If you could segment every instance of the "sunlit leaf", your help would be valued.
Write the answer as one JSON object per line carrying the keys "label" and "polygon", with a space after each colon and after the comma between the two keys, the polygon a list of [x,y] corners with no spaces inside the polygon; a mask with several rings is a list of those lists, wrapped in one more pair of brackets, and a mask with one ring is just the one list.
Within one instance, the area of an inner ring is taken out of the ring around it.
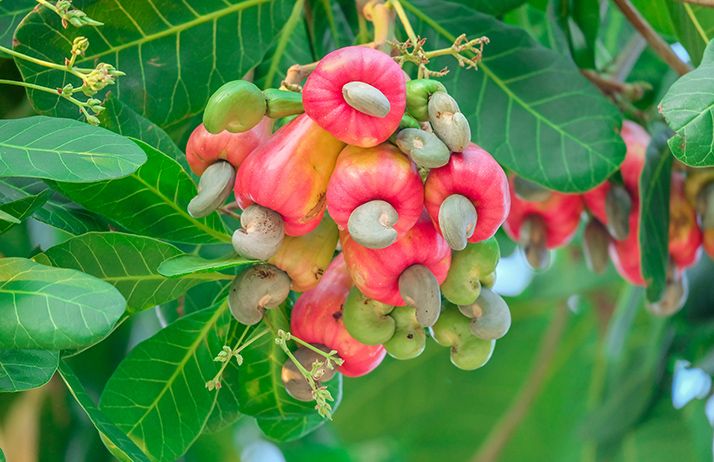
{"label": "sunlit leaf", "polygon": [[77,183],[91,182],[127,176],[138,169],[147,159],[143,151],[128,139],[100,127],[94,127],[78,121],[40,116],[0,121],[0,176],[30,177]]}
{"label": "sunlit leaf", "polygon": [[125,309],[126,302],[119,292],[111,285],[92,276],[77,271],[44,266],[22,258],[1,258],[0,263],[0,348],[35,349],[59,350],[82,347],[96,342],[109,333]]}
{"label": "sunlit leaf", "polygon": [[90,184],[81,184],[58,183],[57,186],[62,193],[79,204],[117,223],[124,228],[132,232],[177,242],[192,243],[213,243],[230,241],[220,217],[215,213],[203,218],[194,218],[189,215],[186,209],[189,202],[196,194],[196,186],[188,175],[175,160],[141,141],[135,141],[147,155],[148,160],[140,169],[126,178]]}
{"label": "sunlit leaf", "polygon": [[41,263],[58,267],[76,269],[92,275],[115,286],[126,299],[129,312],[134,313],[177,298],[196,285],[221,278],[221,275],[207,274],[190,275],[186,277],[169,279],[159,273],[158,266],[166,259],[183,254],[180,250],[172,245],[152,238],[115,232],[93,232],[75,237],[48,249],[32,259]]}
{"label": "sunlit leaf", "polygon": [[120,364],[107,383],[100,400],[100,408],[115,424],[123,432],[154,461],[174,461],[182,455],[199,435],[207,420],[216,399],[216,392],[207,390],[204,384],[215,376],[220,364],[212,360],[224,345],[228,330],[229,318],[227,302],[181,318],[134,348]]}
{"label": "sunlit leaf", "polygon": [[9,392],[17,392],[39,387],[48,382],[52,377],[57,368],[59,355],[58,351],[36,350],[0,350],[0,393]]}

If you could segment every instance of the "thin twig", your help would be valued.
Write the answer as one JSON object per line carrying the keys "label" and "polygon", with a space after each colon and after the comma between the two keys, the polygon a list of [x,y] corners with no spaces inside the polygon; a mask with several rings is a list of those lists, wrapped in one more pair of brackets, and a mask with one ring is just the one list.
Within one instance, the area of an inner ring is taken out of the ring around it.
{"label": "thin twig", "polygon": [[636,101],[640,99],[644,96],[645,91],[652,88],[646,83],[625,83],[616,79],[606,77],[592,70],[584,69],[580,72],[600,89],[604,93],[609,96],[622,95],[632,101]]}
{"label": "thin twig", "polygon": [[693,69],[690,66],[679,58],[672,49],[659,35],[633,5],[629,0],[613,0],[614,2],[633,26],[645,39],[657,54],[674,70],[680,75],[684,75]]}

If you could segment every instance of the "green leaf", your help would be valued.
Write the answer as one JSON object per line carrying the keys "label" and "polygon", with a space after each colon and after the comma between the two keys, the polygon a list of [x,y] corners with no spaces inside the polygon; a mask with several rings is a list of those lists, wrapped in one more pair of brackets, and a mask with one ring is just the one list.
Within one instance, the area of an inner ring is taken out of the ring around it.
{"label": "green leaf", "polygon": [[93,232],[72,238],[33,257],[35,261],[52,266],[79,270],[103,280],[115,286],[126,299],[129,313],[135,313],[178,298],[192,287],[205,282],[222,278],[222,275],[202,274],[173,279],[168,279],[159,273],[158,268],[161,263],[168,258],[182,255],[182,251],[170,244],[149,237],[113,232]]}
{"label": "green leaf", "polygon": [[39,387],[47,383],[52,377],[57,368],[58,364],[59,355],[57,351],[38,350],[0,350],[0,393],[11,392],[17,392]]}
{"label": "green leaf", "polygon": [[[3,0],[0,4],[0,45],[11,49],[14,31],[21,21],[37,4],[35,0]],[[0,52],[0,57],[8,57],[5,53]]]}
{"label": "green leaf", "polygon": [[430,2],[423,0],[403,1],[404,7],[419,20],[415,25],[418,34],[427,37],[430,48],[448,47],[460,32],[475,31],[490,38],[491,42],[486,48],[483,61],[478,71],[460,69],[452,58],[435,59],[431,65],[435,70],[447,65],[453,70],[442,80],[470,121],[473,141],[485,148],[500,162],[520,175],[553,189],[569,192],[585,191],[600,183],[617,169],[624,158],[625,146],[618,133],[622,115],[580,73],[572,61],[539,45],[523,31],[506,25],[477,12],[445,2]]}
{"label": "green leaf", "polygon": [[178,162],[187,170],[188,166],[184,153],[180,150],[169,136],[159,127],[147,119],[136,112],[110,93],[104,102],[105,110],[98,116],[102,126],[121,135],[138,139],[164,153],[168,155]]}
{"label": "green leaf", "polygon": [[669,219],[670,185],[672,162],[672,157],[666,141],[670,134],[668,128],[660,125],[654,132],[646,154],[646,163],[640,181],[640,242],[639,240],[643,276],[647,284],[647,298],[651,301],[656,301],[660,299],[666,283],[666,274],[669,257],[668,245],[669,239]]}
{"label": "green leaf", "polygon": [[236,267],[240,269],[257,264],[258,260],[249,260],[236,256],[214,260],[206,259],[196,255],[182,254],[167,259],[160,264],[158,268],[158,272],[167,277],[175,278],[193,274],[210,273],[221,271],[227,269]]}
{"label": "green leaf", "polygon": [[469,7],[486,14],[493,16],[499,16],[524,4],[528,0],[501,0],[497,1],[489,0],[455,0],[455,2]]}
{"label": "green leaf", "polygon": [[[136,111],[164,128],[181,122],[201,112],[212,92],[227,81],[240,78],[259,63],[287,18],[293,3],[288,0],[242,0],[210,1],[202,0],[138,2],[134,0],[118,0],[108,6],[105,2],[85,0],[74,4],[93,18],[106,24],[101,27],[63,28],[56,14],[46,9],[31,13],[17,31],[17,51],[61,63],[69,53],[72,40],[79,35],[89,38],[90,47],[86,55],[76,61],[79,67],[93,67],[100,61],[114,65],[128,75],[119,79],[113,91],[117,97]],[[25,81],[55,88],[71,81],[78,87],[81,82],[62,73],[16,60]],[[76,117],[76,107],[51,95],[29,90],[28,94],[37,112]]]}
{"label": "green leaf", "polygon": [[216,400],[216,393],[207,391],[204,384],[215,375],[220,366],[212,360],[223,347],[228,332],[229,318],[227,302],[223,301],[219,306],[209,308],[181,318],[134,348],[120,364],[105,386],[100,402],[100,409],[154,461],[173,461],[180,457],[201,433]]}
{"label": "green leaf", "polygon": [[112,422],[105,414],[100,411],[92,399],[87,393],[84,387],[69,363],[63,358],[59,364],[59,371],[61,376],[70,392],[99,433],[105,443],[115,456],[121,460],[127,460],[135,462],[148,462],[150,459],[121,431]]}
{"label": "green leaf", "polygon": [[714,8],[695,5],[684,2],[672,1],[668,1],[667,4],[672,20],[673,25],[677,38],[686,49],[690,56],[694,65],[698,65],[702,61],[704,52],[710,41],[714,39]]}
{"label": "green leaf", "polygon": [[124,177],[137,170],[146,160],[146,154],[129,140],[100,127],[96,127],[74,120],[37,116],[18,119],[0,120],[0,176],[30,177],[77,183],[90,182]]}
{"label": "green leaf", "polygon": [[80,207],[64,198],[56,192],[41,208],[35,211],[34,218],[41,222],[62,230],[74,235],[79,235],[94,231],[105,231],[109,229],[109,223],[97,215],[85,209]]}
{"label": "green leaf", "polygon": [[40,349],[57,350],[84,347],[101,339],[109,333],[124,311],[126,302],[119,292],[110,284],[78,271],[44,266],[23,258],[2,258],[0,262],[0,349]]}
{"label": "green leaf", "polygon": [[3,451],[0,447],[0,462],[6,462],[6,459]]}
{"label": "green leaf", "polygon": [[186,210],[187,205],[196,194],[196,187],[189,176],[175,160],[143,142],[136,140],[136,144],[140,146],[147,155],[148,160],[140,169],[126,178],[91,184],[76,184],[60,183],[56,185],[63,194],[89,210],[100,214],[132,232],[176,242],[199,244],[206,243],[229,242],[231,237],[225,233],[225,228],[218,214],[214,213],[204,218],[197,219],[190,216]]}
{"label": "green leaf", "polygon": [[275,43],[266,54],[266,59],[255,69],[255,84],[264,89],[278,87],[286,75],[287,70],[292,64],[311,63],[314,59],[310,50],[310,45],[305,23],[302,19],[305,0],[295,0],[291,13]]}
{"label": "green leaf", "polygon": [[50,191],[44,191],[36,195],[31,195],[24,198],[1,204],[0,205],[0,215],[3,214],[10,218],[0,222],[0,233],[2,233],[14,225],[20,223],[25,219],[31,215],[40,207],[45,203],[50,195]]}
{"label": "green leaf", "polygon": [[[2,210],[0,210],[0,221],[4,221],[9,223],[12,224],[18,224],[22,221],[12,215]],[[0,227],[4,225],[0,223]]]}
{"label": "green leaf", "polygon": [[669,141],[669,145],[675,157],[689,166],[701,167],[714,165],[714,39],[708,46],[701,63],[698,68],[682,77],[672,85],[660,104],[660,111],[669,125],[676,133]]}
{"label": "green leaf", "polygon": [[[287,394],[281,380],[281,370],[287,356],[274,341],[278,329],[289,330],[289,322],[285,306],[266,311],[267,326],[271,329],[271,334],[262,337],[242,352],[244,363],[239,369],[236,383],[225,382],[225,387],[236,388],[240,412],[255,417],[260,427],[269,438],[280,441],[288,441],[297,439],[313,431],[324,423],[324,419],[318,415],[313,403],[298,402]],[[330,403],[335,411],[340,403],[342,394],[342,375],[337,373],[334,378],[326,384],[335,401]]]}

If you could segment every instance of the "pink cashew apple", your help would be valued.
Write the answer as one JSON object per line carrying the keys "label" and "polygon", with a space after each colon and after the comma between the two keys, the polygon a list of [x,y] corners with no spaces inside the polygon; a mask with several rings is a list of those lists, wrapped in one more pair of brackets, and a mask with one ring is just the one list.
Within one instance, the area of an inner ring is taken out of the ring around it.
{"label": "pink cashew apple", "polygon": [[296,302],[291,315],[291,332],[300,339],[313,344],[320,344],[337,351],[338,356],[345,361],[338,369],[347,376],[354,377],[365,375],[375,369],[381,362],[387,353],[382,345],[366,345],[355,340],[345,328],[342,318],[342,307],[352,286],[352,281],[341,253],[333,261],[316,287],[304,293]]}

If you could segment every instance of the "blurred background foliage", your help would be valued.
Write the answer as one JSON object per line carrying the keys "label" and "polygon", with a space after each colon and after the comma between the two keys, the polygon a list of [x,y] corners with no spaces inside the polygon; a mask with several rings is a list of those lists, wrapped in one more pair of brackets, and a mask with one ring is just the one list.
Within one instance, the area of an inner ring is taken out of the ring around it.
{"label": "blurred background foliage", "polygon": [[[704,256],[689,272],[690,295],[686,307],[670,320],[652,317],[644,308],[644,290],[625,285],[612,268],[599,277],[586,269],[578,239],[557,253],[553,267],[543,273],[532,275],[506,238],[501,239],[504,258],[499,269],[499,289],[508,294],[514,322],[509,335],[499,341],[493,360],[476,372],[463,372],[450,365],[447,351],[430,342],[423,356],[404,363],[388,358],[372,375],[344,381],[343,400],[332,421],[303,439],[289,444],[266,441],[252,418],[245,416],[227,428],[204,433],[182,460],[191,461],[471,461],[477,462],[500,461],[704,461],[712,458],[712,428],[705,413],[706,400],[692,399],[681,409],[674,409],[673,397],[708,396],[707,377],[714,373],[714,264]],[[568,2],[510,0],[506,1],[464,0],[459,1],[526,30],[543,45],[568,54],[583,67],[606,68],[626,45],[644,48],[626,80],[647,83],[653,88],[629,110],[655,114],[657,102],[676,77],[639,39],[617,9],[609,7],[593,33],[576,10],[557,9]],[[57,376],[47,386],[20,394],[0,394],[0,445],[9,461],[111,461],[96,431]],[[275,70],[270,71],[275,46],[258,66],[257,75],[267,85],[278,83],[287,65],[311,60],[338,46],[351,45],[362,32],[351,1],[308,0],[306,16],[297,24]],[[100,345],[69,360],[94,400],[126,352],[176,316],[175,303],[138,314]],[[68,238],[69,234],[32,219],[9,230],[0,237],[1,256],[30,256]],[[690,37],[678,6],[662,0],[634,2],[662,34],[696,64],[698,44]],[[16,118],[34,114],[22,88],[0,86],[0,118]],[[13,60],[0,58],[0,78],[21,79]],[[187,127],[175,127],[169,132],[181,148],[188,134]],[[212,288],[197,287],[186,298],[205,299]],[[712,12],[701,13],[702,24],[714,26]],[[594,35],[595,40],[572,40],[576,34]],[[690,362],[694,370],[675,367],[679,360]]]}

